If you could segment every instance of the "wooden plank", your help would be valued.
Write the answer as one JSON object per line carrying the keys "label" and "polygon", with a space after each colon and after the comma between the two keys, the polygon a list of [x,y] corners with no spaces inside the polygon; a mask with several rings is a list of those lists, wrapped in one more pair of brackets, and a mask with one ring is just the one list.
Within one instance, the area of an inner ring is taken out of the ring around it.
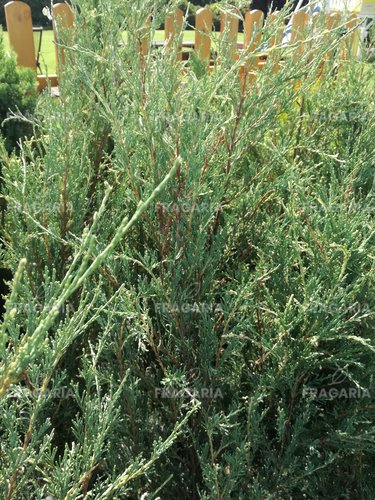
{"label": "wooden plank", "polygon": [[[271,13],[270,13],[266,20],[266,25],[267,31],[271,33],[272,35],[269,40],[268,44],[267,57],[267,65],[272,65],[273,73],[276,73],[282,67],[283,63],[280,59],[282,53],[280,49],[282,44],[285,25],[280,12],[276,11]],[[273,50],[276,46],[277,50]]]}
{"label": "wooden plank", "polygon": [[225,50],[229,56],[230,59],[234,59],[237,49],[237,41],[239,26],[239,18],[236,11],[234,9],[233,11],[221,12],[221,21],[220,28],[222,40],[226,45]]}
{"label": "wooden plank", "polygon": [[342,54],[343,59],[347,59],[351,57],[355,57],[357,56],[360,38],[359,27],[358,29],[359,20],[357,14],[353,13],[349,15],[349,16],[345,24],[345,27],[348,32],[350,32],[344,39],[342,43]]}
{"label": "wooden plank", "polygon": [[209,63],[211,55],[211,38],[213,18],[212,12],[207,8],[202,8],[197,11],[196,15],[195,30],[195,50],[201,59],[206,61]]}
{"label": "wooden plank", "polygon": [[53,23],[53,27],[55,44],[55,48],[56,66],[60,72],[60,65],[64,65],[65,61],[65,57],[64,50],[58,46],[59,41],[59,29],[69,29],[73,27],[74,21],[74,16],[73,12],[71,8],[68,4],[64,3],[60,3],[53,5],[52,9]]}
{"label": "wooden plank", "polygon": [[[342,21],[342,17],[340,12],[331,12],[327,14],[326,13],[324,23],[327,31],[331,31],[335,29],[339,26]],[[333,56],[334,52],[333,50],[329,50],[326,55],[324,59],[328,60]],[[327,33],[327,36],[329,36],[329,33]]]}
{"label": "wooden plank", "polygon": [[252,10],[247,12],[245,16],[244,33],[244,48],[252,52],[257,49],[260,43],[262,34],[262,30],[264,19],[264,13],[260,10]]}
{"label": "wooden plank", "polygon": [[280,21],[280,11],[276,11],[271,13],[268,17],[267,21],[271,26],[273,25],[276,27],[274,35],[270,38],[269,46],[270,48],[272,47],[281,45],[283,37],[283,35],[285,27],[284,23]]}
{"label": "wooden plank", "polygon": [[245,16],[244,33],[244,49],[249,52],[249,56],[247,59],[246,67],[248,71],[259,63],[259,57],[254,58],[250,54],[258,49],[261,41],[262,34],[262,30],[264,19],[264,15],[262,11],[258,10],[252,10],[247,12]]}
{"label": "wooden plank", "polygon": [[341,19],[341,13],[337,12],[330,12],[325,15],[325,28],[328,30],[332,30],[336,28],[340,25]]}
{"label": "wooden plank", "polygon": [[[182,31],[183,25],[183,17],[184,19],[183,11],[178,8],[173,12],[168,13],[165,20],[165,41],[168,48],[173,49],[175,42],[175,38],[180,36]],[[180,43],[177,50],[177,60],[182,60],[182,44]]]}
{"label": "wooden plank", "polygon": [[148,15],[144,24],[144,26],[142,29],[140,40],[140,52],[143,57],[147,56],[149,51],[150,41],[150,33],[151,17],[152,16]]}
{"label": "wooden plank", "polygon": [[293,14],[292,20],[291,33],[291,44],[299,43],[299,45],[296,49],[295,58],[299,58],[304,50],[304,46],[303,42],[306,34],[308,25],[309,17],[307,13],[302,11]]}
{"label": "wooden plank", "polygon": [[53,87],[57,87],[58,83],[58,80],[57,75],[52,74],[50,75],[37,75],[38,89],[40,91],[44,90],[46,87],[47,89],[50,84],[51,88]]}
{"label": "wooden plank", "polygon": [[37,71],[34,41],[32,26],[31,8],[26,3],[19,1],[11,1],[6,4],[4,8],[10,47],[16,53],[17,65],[30,68]]}

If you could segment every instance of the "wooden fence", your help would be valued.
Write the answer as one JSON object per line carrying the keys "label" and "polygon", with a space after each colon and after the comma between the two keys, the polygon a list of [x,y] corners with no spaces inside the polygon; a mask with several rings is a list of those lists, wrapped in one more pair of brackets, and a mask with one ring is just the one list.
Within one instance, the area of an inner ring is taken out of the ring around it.
{"label": "wooden fence", "polygon": [[[254,10],[247,12],[244,18],[244,34],[242,43],[238,43],[240,13],[234,11],[222,12],[220,22],[220,35],[226,50],[227,57],[237,60],[240,56],[241,51],[246,51],[249,57],[246,63],[242,64],[240,74],[244,75],[266,64],[267,51],[281,43],[285,26],[281,27],[279,31],[274,34],[264,54],[253,58],[250,53],[259,48],[264,20],[262,11]],[[212,11],[206,7],[196,11],[194,32],[195,38],[194,42],[184,43],[181,34],[184,22],[184,12],[179,9],[168,14],[165,19],[164,42],[152,43],[145,37],[140,40],[140,52],[143,56],[147,55],[152,45],[156,46],[173,47],[177,42],[177,60],[187,60],[192,50],[210,67],[213,63],[212,59],[213,49],[212,42],[213,16]],[[31,68],[37,73],[37,66],[32,24],[31,9],[26,3],[19,1],[11,1],[4,6],[10,45],[15,53],[19,65]],[[343,25],[352,30],[352,36],[347,38],[345,54],[346,57],[355,55],[358,47],[356,31],[357,17],[354,13],[344,19],[339,12],[324,14],[324,26],[328,31],[336,26]],[[295,53],[298,58],[304,49],[304,36],[307,27],[312,20],[306,12],[300,11],[292,15],[290,26],[290,43],[302,42]],[[59,29],[73,28],[74,24],[73,12],[68,4],[58,3],[52,7],[53,26],[55,41],[57,41]],[[58,86],[57,74],[48,75],[37,75],[39,90],[45,88],[50,80],[51,86]],[[61,74],[61,65],[64,61],[63,51],[59,51],[56,43],[56,67]],[[269,22],[281,26],[277,21],[278,13],[272,13],[269,17]]]}
{"label": "wooden fence", "polygon": [[[11,1],[4,6],[9,42],[10,46],[16,55],[18,65],[31,68],[37,73],[37,64],[31,13],[31,9],[29,5],[20,1]],[[73,13],[68,4],[60,3],[53,6],[52,12],[53,18],[53,26],[56,42],[57,36],[57,25],[62,28],[72,27],[74,20]],[[39,91],[47,87],[47,80],[50,81],[51,86],[57,86],[58,82],[56,73],[47,75],[37,75],[38,85]],[[58,61],[57,44],[56,46],[56,61]]]}

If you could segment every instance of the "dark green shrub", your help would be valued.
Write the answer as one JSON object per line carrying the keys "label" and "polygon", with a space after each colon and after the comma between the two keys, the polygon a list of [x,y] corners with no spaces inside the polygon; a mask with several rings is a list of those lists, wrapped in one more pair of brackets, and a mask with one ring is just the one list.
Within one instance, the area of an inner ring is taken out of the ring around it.
{"label": "dark green shrub", "polygon": [[36,78],[35,73],[31,70],[24,68],[17,67],[15,58],[11,55],[5,52],[2,33],[0,31],[0,133],[4,138],[6,150],[10,151],[17,146],[18,140],[28,135],[32,130],[31,125],[24,120],[8,120],[4,122],[11,114],[18,111],[27,118],[32,114],[35,108],[37,96],[36,87]]}

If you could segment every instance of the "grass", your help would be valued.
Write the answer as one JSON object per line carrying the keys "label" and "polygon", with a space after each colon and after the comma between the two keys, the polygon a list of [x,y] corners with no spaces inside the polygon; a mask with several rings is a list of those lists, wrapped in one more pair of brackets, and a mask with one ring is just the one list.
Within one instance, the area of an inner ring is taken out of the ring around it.
{"label": "grass", "polygon": [[[53,38],[53,30],[43,30],[42,41],[40,61],[43,69],[43,72],[47,73],[55,73],[56,71],[55,50]],[[36,52],[39,45],[39,33],[34,33],[34,44]],[[9,44],[8,36],[6,32],[4,32],[4,42],[5,48],[6,50],[10,49]]]}
{"label": "grass", "polygon": [[[55,49],[54,44],[53,30],[43,30],[42,41],[40,60],[43,72],[48,73],[56,73]],[[184,36],[184,41],[194,41],[194,31],[185,31]],[[156,33],[155,40],[158,41],[162,41],[164,38],[164,31],[159,29]],[[39,33],[34,33],[34,43],[36,50],[39,44]],[[6,49],[9,49],[9,43],[7,33],[5,33],[4,40]]]}
{"label": "grass", "polygon": [[[52,74],[56,72],[55,49],[54,45],[53,30],[43,30],[41,50],[40,61],[44,73]],[[190,30],[184,32],[184,41],[191,42],[189,41],[194,41],[194,31]],[[155,41],[162,41],[164,38],[164,30],[156,30]],[[39,45],[39,33],[34,33],[34,43],[36,50]],[[9,43],[7,33],[5,32],[4,40],[6,49],[9,49]],[[239,34],[239,41],[242,41],[243,34]],[[125,37],[126,39],[126,32]]]}

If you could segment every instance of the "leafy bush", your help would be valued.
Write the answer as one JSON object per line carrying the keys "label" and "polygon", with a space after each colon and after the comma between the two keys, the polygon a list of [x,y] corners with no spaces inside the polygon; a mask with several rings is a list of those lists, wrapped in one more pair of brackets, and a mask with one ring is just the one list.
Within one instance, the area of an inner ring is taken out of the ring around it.
{"label": "leafy bush", "polygon": [[26,68],[17,67],[15,58],[5,52],[2,35],[0,31],[0,132],[4,138],[5,142],[5,146],[9,151],[16,147],[19,140],[29,134],[32,129],[28,122],[17,120],[8,120],[4,122],[9,116],[10,112],[15,112],[19,111],[25,115],[30,115],[34,110],[36,103],[37,96],[36,89],[36,78],[34,72]]}
{"label": "leafy bush", "polygon": [[[44,95],[41,104],[44,120],[35,124],[38,138],[23,145],[20,156],[4,157],[4,195],[7,199],[5,263],[16,273],[1,329],[0,406],[0,491],[3,498],[145,498],[361,498],[373,498],[374,430],[374,154],[374,68],[354,60],[337,66],[333,54],[339,43],[336,33],[311,37],[311,48],[296,58],[297,46],[283,50],[284,65],[276,72],[277,50],[244,93],[237,75],[241,60],[231,67],[222,44],[218,48],[221,64],[209,74],[197,58],[183,73],[168,51],[154,52],[143,62],[138,53],[139,36],[152,3],[161,15],[153,20],[156,27],[165,14],[164,2],[82,0],[73,47],[69,49],[58,101]],[[124,29],[129,33],[127,45],[117,43]],[[267,27],[264,40],[273,35]]]}

